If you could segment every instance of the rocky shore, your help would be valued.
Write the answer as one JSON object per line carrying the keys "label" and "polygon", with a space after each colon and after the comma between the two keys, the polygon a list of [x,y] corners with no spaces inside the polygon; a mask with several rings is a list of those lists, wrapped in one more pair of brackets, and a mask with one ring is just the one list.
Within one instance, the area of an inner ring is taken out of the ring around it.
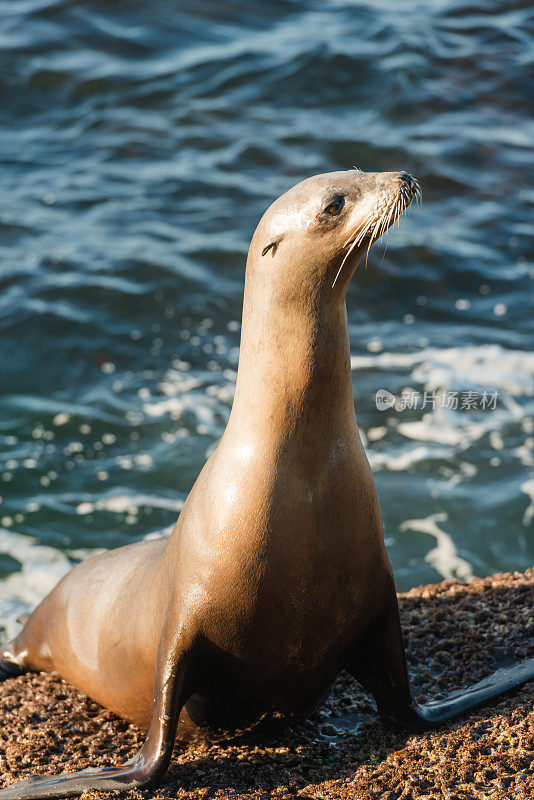
{"label": "rocky shore", "polygon": [[[534,795],[534,682],[432,733],[413,735],[390,731],[379,722],[371,698],[346,674],[340,675],[326,704],[274,742],[256,739],[215,745],[199,744],[176,750],[165,784],[159,790],[124,793],[130,798],[207,798],[350,798],[354,800],[438,799],[455,800],[530,800]],[[534,655],[534,568],[524,573],[502,574],[464,584],[449,581],[410,590],[399,596],[411,676],[416,695],[421,699],[475,682],[494,669]],[[143,733],[100,707],[58,679],[40,674],[10,679],[0,685],[0,786],[5,786],[32,773],[55,773],[121,762],[135,753],[143,739]],[[110,797],[103,793],[87,792],[84,798]]]}

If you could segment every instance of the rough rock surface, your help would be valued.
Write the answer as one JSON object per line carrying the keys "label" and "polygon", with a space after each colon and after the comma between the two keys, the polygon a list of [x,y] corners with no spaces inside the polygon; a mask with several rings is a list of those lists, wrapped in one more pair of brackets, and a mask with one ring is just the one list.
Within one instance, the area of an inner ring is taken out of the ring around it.
{"label": "rough rock surface", "polygon": [[[159,790],[125,793],[131,798],[350,798],[354,800],[412,798],[526,800],[534,797],[534,683],[430,734],[410,735],[386,729],[377,719],[372,700],[345,673],[339,677],[327,702],[308,718],[275,741],[253,739],[216,745],[198,744],[176,751],[164,785]],[[472,683],[499,667],[534,655],[534,568],[525,573],[503,574],[463,585],[450,581],[414,589],[400,596],[401,613],[415,695],[425,697]],[[0,786],[34,773],[56,773],[122,761],[130,757],[143,741],[143,732],[108,713],[60,680],[43,674],[9,679],[0,685]],[[110,795],[87,791],[86,800]]]}

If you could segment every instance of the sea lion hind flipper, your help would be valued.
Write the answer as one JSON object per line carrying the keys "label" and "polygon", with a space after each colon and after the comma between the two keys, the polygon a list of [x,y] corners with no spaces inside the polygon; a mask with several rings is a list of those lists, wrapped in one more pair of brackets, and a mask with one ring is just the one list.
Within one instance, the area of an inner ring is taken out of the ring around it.
{"label": "sea lion hind flipper", "polygon": [[448,694],[442,699],[434,701],[430,700],[423,705],[415,704],[418,715],[424,719],[430,727],[455,718],[467,711],[477,707],[492,699],[500,696],[534,679],[534,657],[508,667],[499,669],[475,684]]}
{"label": "sea lion hind flipper", "polygon": [[76,796],[87,790],[118,791],[152,787],[162,779],[168,767],[173,751],[177,725],[180,712],[190,693],[185,689],[188,683],[186,659],[182,650],[177,659],[175,652],[166,652],[162,658],[158,657],[156,670],[153,713],[148,733],[142,748],[129,761],[114,767],[90,768],[74,773],[67,773],[54,776],[33,776],[0,790],[0,800],[35,800]]}
{"label": "sea lion hind flipper", "polygon": [[359,640],[346,667],[374,696],[380,716],[386,721],[413,730],[426,730],[458,717],[465,712],[481,705],[491,699],[506,693],[534,679],[534,658],[500,669],[473,685],[453,692],[438,700],[431,700],[424,704],[416,703],[411,692],[396,596],[395,603],[391,603],[389,609],[379,622]]}

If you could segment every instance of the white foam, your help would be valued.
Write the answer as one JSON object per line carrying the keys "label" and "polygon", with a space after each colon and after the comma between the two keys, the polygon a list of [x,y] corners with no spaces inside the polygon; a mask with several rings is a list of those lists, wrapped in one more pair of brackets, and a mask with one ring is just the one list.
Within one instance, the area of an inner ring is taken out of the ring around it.
{"label": "white foam", "polygon": [[[451,419],[451,415],[447,413],[439,413],[447,410],[437,409],[433,414],[424,414],[421,420],[399,423],[397,430],[405,437],[413,440],[422,441],[430,441],[446,445],[456,446],[461,444],[466,438],[463,430]],[[436,424],[437,418],[439,418],[439,424]],[[473,434],[477,433],[474,429]]]}
{"label": "white foam", "polygon": [[[196,420],[195,427],[198,432],[218,437],[222,434],[224,425],[221,413],[225,408],[229,412],[234,397],[236,372],[228,369],[222,371],[225,382],[207,382],[190,374],[188,364],[182,369],[175,368],[183,363],[173,360],[173,367],[167,370],[163,379],[157,387],[163,397],[159,400],[153,396],[145,398],[142,407],[144,413],[151,418],[169,416],[176,421],[181,419],[185,414],[189,414]],[[216,364],[218,374],[222,373],[220,365]]]}
{"label": "white foam", "polygon": [[442,389],[463,391],[474,388],[500,390],[508,394],[518,396],[532,396],[532,375],[534,371],[534,354],[522,351],[506,349],[496,343],[491,345],[469,346],[454,348],[425,348],[416,352],[406,353],[384,352],[374,355],[360,355],[351,357],[351,368],[355,371],[362,369],[409,369],[414,380],[424,385],[426,390],[431,391]]}
{"label": "white foam", "polygon": [[426,534],[432,536],[437,544],[426,554],[425,558],[444,579],[451,580],[456,579],[462,581],[467,581],[474,577],[471,564],[459,556],[453,541],[449,534],[439,527],[437,523],[447,522],[448,517],[447,513],[442,512],[433,514],[426,518],[406,520],[399,526],[402,531],[409,530]]}
{"label": "white foam", "polygon": [[401,471],[418,463],[427,461],[431,458],[435,457],[431,448],[424,446],[412,448],[404,449],[395,448],[388,452],[378,452],[368,451],[367,454],[373,471],[379,471],[383,469],[394,471]]}
{"label": "white foam", "polygon": [[496,442],[501,435],[495,430],[504,425],[509,418],[507,411],[481,412],[477,415],[463,413],[444,408],[438,407],[432,411],[424,414],[421,420],[406,422],[399,422],[397,429],[406,438],[418,441],[428,441],[463,449],[467,448],[471,443],[480,439],[488,432]]}
{"label": "white foam", "polygon": [[20,534],[12,530],[0,529],[0,552],[7,553],[21,564],[21,569],[0,581],[0,619],[9,640],[20,631],[20,627],[15,620],[20,614],[30,612],[57,583],[72,566],[68,556],[56,548],[36,544],[33,537]]}
{"label": "white foam", "polygon": [[[527,466],[533,457],[528,438],[521,447],[508,450],[506,440],[511,425],[523,419],[532,393],[532,376],[534,369],[534,355],[523,351],[508,350],[499,345],[487,346],[468,346],[460,348],[424,348],[416,352],[400,353],[388,352],[352,356],[351,364],[353,371],[370,370],[392,372],[397,382],[401,374],[406,373],[406,385],[419,391],[419,402],[422,403],[422,392],[449,392],[486,391],[490,394],[498,392],[496,407],[483,409],[479,407],[468,411],[443,407],[439,400],[433,409],[428,403],[425,409],[419,408],[420,419],[410,419],[414,412],[408,412],[397,409],[388,420],[388,436],[380,437],[392,445],[385,451],[382,445],[377,453],[368,453],[373,468],[399,471],[430,458],[454,460],[475,442],[488,435],[489,446],[495,450],[507,449],[507,453]],[[393,439],[395,431],[409,441],[424,443],[425,447],[413,447]]]}
{"label": "white foam", "polygon": [[387,435],[387,426],[380,426],[378,427],[371,428],[367,430],[367,441],[379,441]]}
{"label": "white foam", "polygon": [[77,505],[76,510],[78,514],[83,515],[92,514],[95,510],[99,511],[104,510],[116,513],[138,514],[140,509],[146,506],[179,512],[183,506],[183,500],[176,498],[165,498],[148,495],[134,495],[118,494],[101,498],[95,502],[85,501]]}

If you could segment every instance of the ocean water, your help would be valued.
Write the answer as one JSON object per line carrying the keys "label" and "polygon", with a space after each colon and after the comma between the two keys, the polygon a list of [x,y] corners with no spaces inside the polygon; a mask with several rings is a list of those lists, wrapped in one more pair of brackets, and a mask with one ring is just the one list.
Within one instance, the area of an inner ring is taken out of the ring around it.
{"label": "ocean water", "polygon": [[[15,616],[33,607],[72,563],[96,551],[154,535],[171,527],[195,478],[224,429],[232,401],[238,354],[245,255],[256,221],[274,198],[307,175],[336,169],[407,170],[421,181],[424,205],[389,235],[387,248],[375,246],[353,280],[348,296],[355,406],[378,486],[388,548],[400,590],[422,583],[525,568],[534,562],[532,230],[534,126],[531,115],[534,10],[529,2],[421,0],[227,2],[0,0],[0,152],[2,187],[0,233],[0,622],[4,638],[16,631]],[[397,406],[377,409],[376,392],[393,394]]]}

